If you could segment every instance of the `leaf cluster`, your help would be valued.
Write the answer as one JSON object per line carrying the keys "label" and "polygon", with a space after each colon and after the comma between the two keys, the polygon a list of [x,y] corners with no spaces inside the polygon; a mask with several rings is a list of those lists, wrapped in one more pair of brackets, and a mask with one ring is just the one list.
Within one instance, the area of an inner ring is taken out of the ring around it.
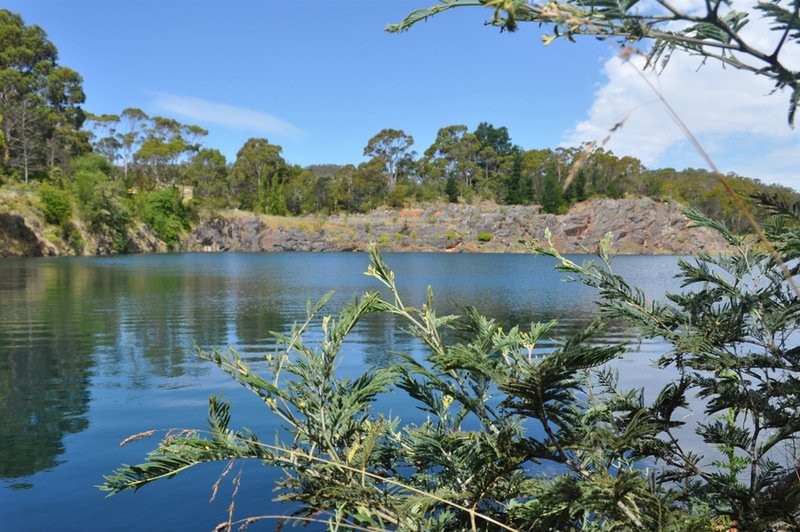
{"label": "leaf cluster", "polygon": [[[662,337],[672,347],[657,363],[676,372],[677,378],[663,389],[651,408],[663,430],[660,437],[664,444],[661,452],[652,455],[665,464],[659,478],[681,493],[681,500],[705,500],[714,513],[735,518],[742,530],[766,530],[779,525],[797,529],[800,488],[797,483],[795,444],[800,424],[796,406],[800,395],[798,333],[799,295],[793,284],[797,271],[798,206],[762,196],[765,207],[778,215],[766,230],[778,249],[777,256],[730,231],[723,225],[689,211],[696,224],[717,230],[734,245],[732,254],[714,257],[702,254],[693,261],[680,260],[678,276],[685,291],[679,294],[668,294],[666,302],[647,302],[642,293],[611,272],[605,248],[600,253],[604,266],[589,264],[579,265],[556,253],[551,246],[538,249],[559,259],[561,268],[599,290],[603,312],[610,317],[623,317],[647,337]],[[704,454],[686,444],[679,430],[691,401],[702,409],[705,419],[695,423],[694,430],[706,446]]]}

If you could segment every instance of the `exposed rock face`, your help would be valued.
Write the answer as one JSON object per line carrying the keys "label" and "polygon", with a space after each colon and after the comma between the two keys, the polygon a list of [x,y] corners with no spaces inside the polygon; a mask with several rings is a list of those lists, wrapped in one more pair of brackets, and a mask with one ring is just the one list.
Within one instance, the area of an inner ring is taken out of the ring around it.
{"label": "exposed rock face", "polygon": [[[545,229],[550,228],[553,243],[563,253],[590,253],[607,233],[612,233],[612,247],[617,253],[646,254],[690,254],[698,251],[725,252],[727,243],[713,231],[691,227],[678,204],[645,199],[593,200],[574,206],[570,212],[559,216],[541,213],[538,206],[518,206],[435,204],[406,209],[379,209],[368,214],[294,217],[274,217],[240,213],[214,216],[200,222],[182,242],[182,248],[188,251],[364,251],[369,242],[375,241],[383,251],[521,252],[527,249],[524,242],[544,239]],[[0,256],[47,256],[76,254],[55,228],[46,224],[40,217],[0,212]],[[147,225],[129,228],[125,245],[130,253],[165,252],[166,246]],[[84,244],[82,253],[92,255],[112,254],[118,252],[113,233],[94,233],[78,225]]]}
{"label": "exposed rock face", "polygon": [[590,201],[577,205],[566,215],[542,214],[537,206],[515,206],[436,204],[414,209],[381,209],[365,215],[339,215],[327,217],[276,218],[242,214],[216,216],[201,222],[183,242],[185,249],[192,251],[302,251],[363,250],[369,241],[376,241],[382,250],[407,251],[475,251],[494,252],[525,251],[524,241],[544,238],[546,228],[550,228],[553,242],[560,251],[566,253],[590,253],[607,233],[612,233],[613,248],[619,253],[644,254],[687,254],[699,251],[720,252],[727,248],[726,242],[712,231],[700,228],[689,228],[690,223],[677,204],[645,199],[603,200]]}
{"label": "exposed rock face", "polygon": [[341,246],[331,242],[331,235],[327,235],[325,229],[321,228],[317,231],[303,225],[287,225],[295,219],[283,219],[286,223],[265,223],[264,218],[253,215],[238,215],[233,217],[214,216],[200,223],[183,242],[183,247],[188,251],[332,251],[344,249],[353,250],[353,246]]}
{"label": "exposed rock face", "polygon": [[[76,250],[65,241],[61,229],[46,225],[38,216],[25,217],[19,214],[0,212],[0,257],[31,257],[75,255]],[[85,255],[109,255],[118,253],[116,238],[110,231],[91,232],[78,223],[75,228],[84,244],[76,251]],[[165,252],[167,248],[150,227],[145,225],[128,229],[123,245],[129,253],[144,253]]]}
{"label": "exposed rock face", "polygon": [[167,251],[167,246],[157,235],[153,229],[148,225],[144,225],[128,231],[127,251],[130,253],[161,253]]}
{"label": "exposed rock face", "polygon": [[[125,253],[162,253],[167,251],[167,247],[165,243],[161,241],[150,226],[144,224],[139,226],[128,229],[124,238],[123,249]],[[111,255],[120,253],[114,234],[109,230],[93,234],[86,233],[91,239],[84,250],[84,254],[89,255]]]}
{"label": "exposed rock face", "polygon": [[606,199],[587,202],[577,205],[568,214],[557,217],[557,224],[551,227],[555,245],[566,252],[577,252],[594,249],[598,241],[607,233],[612,233],[614,246],[622,253],[643,254],[680,254],[701,251],[717,252],[725,250],[729,246],[717,233],[704,228],[690,228],[690,222],[682,212],[682,208],[677,204],[649,199],[615,200]]}
{"label": "exposed rock face", "polygon": [[0,213],[0,257],[27,256],[35,257],[60,255],[63,251],[39,236],[43,230],[33,221],[26,220],[23,216],[9,213]]}

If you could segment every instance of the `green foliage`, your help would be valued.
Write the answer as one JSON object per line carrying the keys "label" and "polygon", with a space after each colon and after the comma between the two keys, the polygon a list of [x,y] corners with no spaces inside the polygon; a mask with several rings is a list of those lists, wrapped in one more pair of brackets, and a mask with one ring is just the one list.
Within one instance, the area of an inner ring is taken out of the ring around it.
{"label": "green foliage", "polygon": [[231,180],[231,186],[239,206],[244,209],[279,214],[271,209],[286,210],[285,201],[281,201],[278,197],[281,193],[278,189],[286,180],[287,168],[286,163],[280,154],[283,149],[279,146],[270,144],[268,140],[263,138],[252,138],[247,141],[239,151],[230,174]]}
{"label": "green foliage", "polygon": [[89,154],[74,160],[74,174],[72,182],[72,187],[79,206],[82,217],[92,231],[99,233],[110,233],[112,237],[114,250],[121,253],[126,252],[128,247],[128,231],[133,218],[127,197],[127,193],[122,183],[112,180],[114,169],[108,160],[104,157],[93,154]]}
{"label": "green foliage", "polygon": [[400,130],[390,129],[383,129],[369,140],[363,152],[365,156],[370,156],[383,164],[383,170],[387,184],[387,189],[392,193],[398,183],[408,172],[413,159],[413,153],[410,149],[414,142],[413,137]]}
{"label": "green foliage", "polygon": [[493,239],[493,235],[491,233],[487,232],[479,232],[477,235],[477,240],[480,242],[489,242]]}
{"label": "green foliage", "polygon": [[[664,388],[650,409],[654,422],[662,427],[665,447],[654,456],[666,464],[659,481],[678,489],[682,499],[705,500],[713,514],[730,516],[739,522],[740,530],[767,530],[777,526],[799,527],[800,487],[796,477],[797,458],[794,445],[800,432],[800,419],[796,406],[800,390],[800,349],[796,344],[800,329],[800,293],[795,284],[798,272],[785,266],[797,263],[800,234],[800,203],[791,208],[773,200],[767,206],[781,217],[768,226],[770,239],[778,244],[776,256],[735,235],[722,224],[690,212],[697,224],[715,229],[737,246],[731,254],[717,257],[701,254],[694,262],[683,260],[679,262],[682,285],[693,290],[668,296],[668,303],[648,302],[620,277],[591,264],[580,266],[547,247],[539,250],[559,258],[561,267],[600,291],[606,316],[625,319],[648,337],[663,337],[673,348],[658,361],[660,366],[676,370],[678,379]],[[678,433],[690,396],[701,398],[708,421],[697,423],[695,430],[712,456],[715,448],[720,458],[710,458],[683,443]]]}
{"label": "green foliage", "polygon": [[[655,197],[668,198],[685,204],[701,212],[706,216],[722,222],[731,229],[739,233],[750,232],[752,228],[735,200],[729,194],[716,175],[708,171],[692,168],[681,171],[666,169],[647,172],[643,179],[648,181],[644,191]],[[733,175],[729,175],[725,178],[730,185],[745,201],[757,220],[764,222],[769,218],[768,210],[753,198],[766,195],[780,198],[784,201],[797,201],[800,197],[796,192],[778,185],[767,185],[754,180]]]}
{"label": "green foliage", "polygon": [[172,249],[176,248],[184,231],[189,228],[189,210],[183,205],[179,190],[173,187],[154,190],[139,194],[136,198],[137,213],[142,220],[150,225],[159,237]]}
{"label": "green foliage", "polygon": [[199,126],[183,124],[171,118],[157,116],[151,118],[144,129],[142,138],[133,159],[136,164],[140,186],[147,188],[160,185],[169,185],[173,186],[180,181],[184,180],[185,167],[183,163],[199,150],[199,144],[195,141],[200,137],[205,136],[208,132]]}
{"label": "green foliage", "polygon": [[216,207],[228,206],[230,202],[230,195],[228,183],[228,173],[225,156],[217,149],[201,149],[193,158],[186,170],[185,181],[194,188],[194,195],[200,201]]}
{"label": "green foliage", "polygon": [[[461,315],[437,316],[431,289],[417,307],[403,303],[393,273],[373,247],[368,274],[383,285],[388,298],[371,291],[347,305],[338,316],[319,316],[329,296],[308,309],[307,319],[288,333],[275,335],[283,348],[267,358],[267,375],[256,374],[233,350],[199,353],[263,400],[272,414],[283,420],[288,440],[266,445],[249,432],[228,430],[228,407],[211,397],[208,430],[170,433],[142,466],[124,466],[106,479],[103,488],[113,493],[143,486],[204,461],[255,458],[286,473],[276,486],[278,500],[296,503],[296,517],[326,516],[330,527],[429,530],[499,529],[518,530],[719,530],[736,520],[740,531],[799,527],[800,487],[795,478],[796,462],[785,458],[800,431],[800,414],[795,407],[800,396],[799,295],[787,283],[772,257],[716,223],[695,214],[696,223],[717,229],[738,246],[726,257],[704,256],[680,262],[682,285],[692,290],[668,296],[667,302],[649,301],[610,269],[607,240],[599,248],[600,263],[577,264],[546,246],[537,249],[558,259],[560,268],[598,290],[604,319],[622,319],[648,337],[660,336],[672,347],[658,362],[676,375],[648,404],[642,390],[621,390],[615,373],[604,364],[623,353],[625,346],[597,342],[601,321],[551,347],[554,322],[534,323],[505,330],[470,308]],[[390,313],[400,321],[400,327],[426,347],[425,361],[403,355],[393,367],[371,369],[356,379],[337,376],[336,367],[349,334],[366,315],[378,312]],[[777,217],[771,233],[786,264],[800,259],[800,204],[771,203]],[[380,393],[406,394],[428,417],[418,425],[373,412],[372,402]],[[685,419],[695,396],[708,418],[688,428]],[[305,341],[311,328],[319,326],[323,339],[311,346]],[[688,444],[683,435],[693,427],[701,444]]]}
{"label": "green foliage", "polygon": [[104,181],[98,184],[91,197],[91,201],[85,204],[86,219],[95,231],[108,231],[112,234],[114,250],[120,253],[128,252],[128,231],[133,221],[133,217],[125,189],[117,182]]}
{"label": "green foliage", "polygon": [[540,199],[540,203],[544,212],[548,213],[559,214],[566,210],[566,204],[564,197],[563,190],[559,183],[555,174],[550,172],[545,175],[542,185],[542,189]]}
{"label": "green foliage", "polygon": [[71,221],[68,221],[62,225],[62,236],[69,246],[75,255],[80,255],[84,252],[85,243],[83,237],[75,224]]}
{"label": "green foliage", "polygon": [[444,189],[444,192],[447,198],[448,202],[453,203],[457,203],[459,198],[459,191],[458,184],[455,177],[451,176],[447,178]]}
{"label": "green foliage", "polygon": [[38,195],[43,207],[45,219],[46,222],[55,225],[62,225],[69,221],[72,215],[72,203],[70,195],[67,191],[56,187],[47,183],[41,183],[37,190]]}
{"label": "green foliage", "polygon": [[342,198],[347,210],[353,212],[367,212],[381,205],[386,197],[388,184],[384,176],[384,163],[376,157],[353,169],[348,167],[343,168],[343,176],[346,180],[342,183],[346,188],[345,193]]}
{"label": "green foliage", "polygon": [[85,117],[80,107],[86,98],[81,87],[82,79],[78,73],[57,63],[57,48],[48,40],[44,31],[37,26],[27,26],[20,16],[2,8],[0,15],[0,111],[3,142],[0,146],[3,166],[15,170],[26,183],[30,178],[44,176],[50,168],[65,165],[68,158],[87,149],[85,135],[79,131]]}

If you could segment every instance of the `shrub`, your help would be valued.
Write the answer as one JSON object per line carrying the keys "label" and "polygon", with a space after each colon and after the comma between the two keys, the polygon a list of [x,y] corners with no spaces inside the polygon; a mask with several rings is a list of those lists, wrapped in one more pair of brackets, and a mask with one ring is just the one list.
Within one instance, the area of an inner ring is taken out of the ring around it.
{"label": "shrub", "polygon": [[76,256],[83,254],[85,243],[81,234],[76,225],[70,221],[66,221],[62,226],[62,236]]}
{"label": "shrub", "polygon": [[493,235],[491,233],[485,232],[479,232],[477,236],[477,240],[480,242],[489,242],[493,239]]}
{"label": "shrub", "polygon": [[183,206],[178,188],[171,187],[142,193],[135,199],[139,215],[144,222],[149,224],[160,238],[173,250],[179,244],[182,233],[189,228],[189,211]]}
{"label": "shrub", "polygon": [[79,206],[83,209],[90,207],[94,200],[97,187],[103,183],[109,182],[113,171],[113,168],[106,158],[95,154],[87,154],[76,159],[74,163],[74,168],[73,187]]}
{"label": "shrub", "polygon": [[47,183],[41,183],[38,188],[38,195],[42,204],[43,209],[46,222],[55,225],[61,225],[67,222],[72,215],[72,203],[70,195],[67,191],[55,187]]}
{"label": "shrub", "polygon": [[448,202],[453,203],[458,203],[459,195],[459,189],[457,181],[453,176],[447,178],[445,185],[444,192]]}

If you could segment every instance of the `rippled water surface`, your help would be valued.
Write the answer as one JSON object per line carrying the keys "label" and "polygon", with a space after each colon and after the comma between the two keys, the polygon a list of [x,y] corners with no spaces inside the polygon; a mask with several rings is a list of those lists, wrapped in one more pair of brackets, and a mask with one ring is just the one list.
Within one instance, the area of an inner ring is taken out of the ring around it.
{"label": "rippled water surface", "polygon": [[[354,295],[379,286],[363,274],[369,261],[365,254],[187,254],[92,258],[0,260],[0,530],[209,530],[226,518],[231,486],[225,481],[215,501],[209,502],[212,486],[225,465],[206,465],[133,493],[107,498],[94,487],[120,463],[138,463],[156,442],[147,440],[120,447],[119,441],[142,430],[205,426],[207,397],[212,392],[234,402],[232,427],[247,426],[269,441],[277,426],[259,402],[211,365],[194,357],[194,345],[204,348],[233,346],[254,364],[275,347],[269,331],[288,331],[292,323],[305,317],[307,301],[319,299],[332,288],[336,293],[326,308],[332,314]],[[561,335],[589,322],[595,314],[593,291],[577,283],[565,283],[549,258],[519,255],[388,254],[386,260],[395,271],[407,304],[419,305],[429,284],[434,288],[439,313],[456,312],[469,304],[506,325],[558,318]],[[372,316],[357,328],[343,354],[340,371],[356,375],[371,364],[388,364],[398,351],[424,356],[419,346],[397,331],[392,317]],[[618,257],[615,269],[656,298],[674,285],[675,257]],[[276,472],[247,464],[236,501],[236,515],[259,514],[278,510],[269,504]],[[660,379],[648,361],[664,347],[653,341],[619,363],[623,380],[642,387]],[[388,397],[394,414],[414,416],[413,406]],[[625,331],[611,326],[608,340],[628,339]]]}

